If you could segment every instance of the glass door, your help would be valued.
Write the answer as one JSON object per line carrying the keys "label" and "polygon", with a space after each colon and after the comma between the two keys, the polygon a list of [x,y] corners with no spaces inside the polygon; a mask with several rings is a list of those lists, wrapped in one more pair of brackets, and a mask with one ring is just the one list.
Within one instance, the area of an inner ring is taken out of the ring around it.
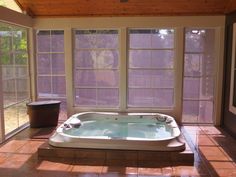
{"label": "glass door", "polygon": [[2,122],[4,131],[4,137],[12,133],[28,123],[28,118],[26,108],[26,104],[30,99],[29,81],[28,64],[28,58],[27,35],[27,29],[11,25],[4,23],[0,23],[0,53],[1,79],[0,77],[1,87],[1,97],[0,101],[2,106],[1,111],[2,112],[1,117]]}

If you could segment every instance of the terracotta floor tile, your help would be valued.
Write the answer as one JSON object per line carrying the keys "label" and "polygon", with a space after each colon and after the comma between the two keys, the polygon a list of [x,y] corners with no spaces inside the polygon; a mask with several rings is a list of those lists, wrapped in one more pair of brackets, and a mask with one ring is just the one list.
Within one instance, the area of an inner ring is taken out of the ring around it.
{"label": "terracotta floor tile", "polygon": [[183,129],[189,133],[187,134],[205,134],[205,133],[200,127],[196,126],[184,126],[184,128]]}
{"label": "terracotta floor tile", "polygon": [[235,145],[236,144],[236,140],[232,137],[228,135],[224,134],[219,134],[221,135],[209,135],[210,138],[215,142],[220,145],[228,145],[226,144],[230,143]]}
{"label": "terracotta floor tile", "polygon": [[235,177],[236,175],[236,169],[223,169],[219,168],[221,169],[215,169],[216,176],[217,175],[220,177]]}
{"label": "terracotta floor tile", "polygon": [[199,146],[215,146],[218,144],[216,144],[211,140],[209,136],[205,135],[198,135],[196,138],[196,145]]}
{"label": "terracotta floor tile", "polygon": [[4,162],[10,155],[10,153],[0,153],[0,164]]}
{"label": "terracotta floor tile", "polygon": [[176,176],[171,176],[157,175],[138,175],[138,177],[174,177]]}
{"label": "terracotta floor tile", "polygon": [[[13,155],[16,156],[12,158],[10,157],[3,163],[0,166],[0,177],[1,176],[5,177],[5,175],[6,173],[6,177],[8,174],[11,174],[12,177],[19,177],[23,176],[30,177],[38,177],[37,172],[37,170],[35,170],[36,163],[32,161],[28,160],[28,158],[24,157],[20,157],[19,153],[18,155]],[[3,175],[1,175],[1,174],[5,174]]]}
{"label": "terracotta floor tile", "polygon": [[4,145],[0,147],[0,152],[4,152],[8,153],[15,152],[20,148],[27,143],[27,140],[11,140],[5,144]]}
{"label": "terracotta floor tile", "polygon": [[199,173],[199,174],[203,175],[202,174],[204,175],[205,174],[209,175],[209,168],[205,162],[201,161],[197,162],[194,162],[194,166],[197,170]]}
{"label": "terracotta floor tile", "polygon": [[73,172],[72,177],[99,177],[99,174],[91,173],[76,173],[74,174]]}
{"label": "terracotta floor tile", "polygon": [[138,172],[138,171],[137,167],[133,167],[117,166],[104,166],[102,170],[102,174],[110,173],[115,174],[127,174],[125,175],[130,174],[137,174]]}
{"label": "terracotta floor tile", "polygon": [[103,166],[94,166],[90,165],[92,166],[86,165],[73,165],[72,170],[70,170],[74,173],[87,173],[98,174],[102,173]]}
{"label": "terracotta floor tile", "polygon": [[179,166],[177,167],[173,167],[174,172],[175,176],[195,176],[208,175],[208,173],[204,171],[205,172],[201,171],[200,170],[193,166]]}
{"label": "terracotta floor tile", "polygon": [[40,177],[40,175],[38,171],[32,168],[26,166],[24,167],[23,167],[19,169],[12,171],[12,177]]}
{"label": "terracotta floor tile", "polygon": [[13,171],[11,168],[1,168],[0,166],[0,176],[3,177],[13,177],[14,173],[14,169]]}
{"label": "terracotta floor tile", "polygon": [[145,176],[150,175],[162,175],[162,168],[138,168],[138,173],[139,177],[141,175],[147,175]]}
{"label": "terracotta floor tile", "polygon": [[24,153],[30,153],[32,154],[37,152],[39,145],[40,147],[43,143],[44,145],[44,141],[36,140],[30,140],[21,147],[17,150],[17,152]]}
{"label": "terracotta floor tile", "polygon": [[218,168],[225,169],[235,169],[235,167],[233,163],[231,162],[225,162],[215,161],[211,161],[209,162],[211,166],[215,169],[220,169]]}
{"label": "terracotta floor tile", "polygon": [[210,134],[218,135],[222,134],[222,130],[218,127],[210,126],[200,126],[200,129],[204,131],[205,134],[212,135]]}
{"label": "terracotta floor tile", "polygon": [[172,161],[168,162],[162,162],[156,161],[158,162],[152,161],[139,161],[138,167],[143,168],[149,168],[147,167],[154,168],[159,168],[170,167],[172,163],[170,162]]}
{"label": "terracotta floor tile", "polygon": [[107,174],[100,174],[99,177],[136,177],[139,175],[135,174],[119,174],[113,173],[115,174],[109,173]]}
{"label": "terracotta floor tile", "polygon": [[214,146],[216,147],[206,146],[199,146],[199,151],[205,156],[214,156],[218,155],[219,157],[219,155],[224,156],[225,154],[219,149],[221,148]]}
{"label": "terracotta floor tile", "polygon": [[39,161],[37,166],[36,168],[37,170],[46,171],[57,171],[64,172],[71,171],[72,167],[71,162],[67,160],[52,158],[54,159],[48,160],[41,160]]}
{"label": "terracotta floor tile", "polygon": [[163,167],[162,170],[162,175],[165,176],[174,176],[174,171],[172,167]]}
{"label": "terracotta floor tile", "polygon": [[24,165],[27,163],[31,156],[32,155],[24,154],[15,154],[11,155],[4,161],[0,164],[0,168],[4,168],[19,169]]}
{"label": "terracotta floor tile", "polygon": [[38,171],[38,174],[37,172],[38,177],[74,177],[72,173],[70,172],[62,171],[58,171],[54,170],[56,171]]}

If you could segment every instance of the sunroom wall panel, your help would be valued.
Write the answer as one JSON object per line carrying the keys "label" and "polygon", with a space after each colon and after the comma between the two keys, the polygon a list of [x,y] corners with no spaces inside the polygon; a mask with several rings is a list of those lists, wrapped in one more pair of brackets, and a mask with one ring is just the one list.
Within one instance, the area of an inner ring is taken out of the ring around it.
{"label": "sunroom wall panel", "polygon": [[[78,107],[73,107],[73,78],[73,74],[72,69],[75,64],[79,66],[79,63],[73,63],[72,60],[74,54],[72,50],[73,38],[73,29],[121,29],[120,37],[121,41],[120,54],[121,66],[120,70],[122,71],[126,70],[124,63],[129,57],[123,47],[127,45],[127,30],[134,28],[168,28],[175,29],[176,33],[175,46],[176,46],[175,53],[175,63],[167,66],[163,65],[163,67],[172,68],[170,67],[175,66],[175,70],[177,71],[174,76],[176,81],[179,81],[174,85],[175,89],[174,99],[176,106],[172,111],[161,111],[164,113],[168,113],[176,117],[180,122],[182,113],[181,111],[182,103],[180,100],[182,99],[182,69],[183,59],[179,57],[183,57],[183,31],[185,27],[212,28],[217,28],[217,46],[221,46],[217,52],[217,61],[223,61],[224,26],[225,20],[225,16],[171,16],[169,17],[92,17],[70,18],[38,18],[34,19],[34,29],[64,29],[66,33],[65,38],[65,56],[67,97],[69,108],[69,115],[84,110]],[[120,111],[136,111],[136,109],[128,110],[124,107],[125,102],[123,98],[122,98]],[[219,94],[215,110],[220,110],[221,104],[221,97]],[[221,93],[221,81],[217,81],[219,88],[215,91],[216,95]],[[124,87],[125,84],[119,86],[123,95],[126,95]],[[154,111],[159,111],[155,109],[144,110],[139,108],[138,111],[147,111],[152,112]],[[221,78],[222,71],[219,71],[217,77],[217,78]],[[165,56],[168,57],[172,55],[171,52]],[[220,115],[218,113],[216,119],[220,119]],[[120,76],[124,82],[125,76]],[[74,93],[78,91],[79,92],[83,90],[74,90]],[[111,109],[103,109],[103,111],[108,111]],[[217,67],[222,65],[218,63]],[[97,109],[89,109],[93,111]],[[89,68],[89,63],[86,64]],[[127,75],[126,72],[121,72]],[[223,69],[219,67],[219,70]],[[128,95],[124,97],[128,98]],[[138,62],[136,66],[138,66]]]}

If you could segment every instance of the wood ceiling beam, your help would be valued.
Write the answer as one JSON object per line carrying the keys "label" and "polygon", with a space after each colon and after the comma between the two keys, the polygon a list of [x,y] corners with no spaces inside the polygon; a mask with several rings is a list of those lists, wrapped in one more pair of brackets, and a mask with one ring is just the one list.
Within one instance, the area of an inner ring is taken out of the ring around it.
{"label": "wood ceiling beam", "polygon": [[165,16],[194,15],[223,15],[228,12],[236,10],[236,0],[174,0],[170,1],[162,0],[130,0],[124,3],[119,0],[59,0],[55,1],[49,0],[16,0],[23,8],[28,13],[32,16],[39,17],[50,17],[57,16],[61,17],[66,16]]}

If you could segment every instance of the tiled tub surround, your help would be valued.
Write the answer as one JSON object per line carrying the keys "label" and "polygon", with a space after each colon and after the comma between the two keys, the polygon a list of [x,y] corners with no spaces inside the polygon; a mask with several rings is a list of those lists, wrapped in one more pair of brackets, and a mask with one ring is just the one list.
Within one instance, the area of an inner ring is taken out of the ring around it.
{"label": "tiled tub surround", "polygon": [[51,146],[47,143],[46,143],[39,147],[38,152],[39,157],[46,159],[51,158],[60,158],[83,159],[88,159],[96,161],[98,159],[106,164],[118,160],[127,165],[134,166],[140,165],[138,166],[154,165],[159,162],[163,162],[180,163],[187,165],[192,165],[194,161],[194,154],[191,149],[187,145],[185,150],[181,152],[177,151],[168,152],[158,151],[136,150],[122,150],[106,149],[102,149],[68,148],[59,148]]}

